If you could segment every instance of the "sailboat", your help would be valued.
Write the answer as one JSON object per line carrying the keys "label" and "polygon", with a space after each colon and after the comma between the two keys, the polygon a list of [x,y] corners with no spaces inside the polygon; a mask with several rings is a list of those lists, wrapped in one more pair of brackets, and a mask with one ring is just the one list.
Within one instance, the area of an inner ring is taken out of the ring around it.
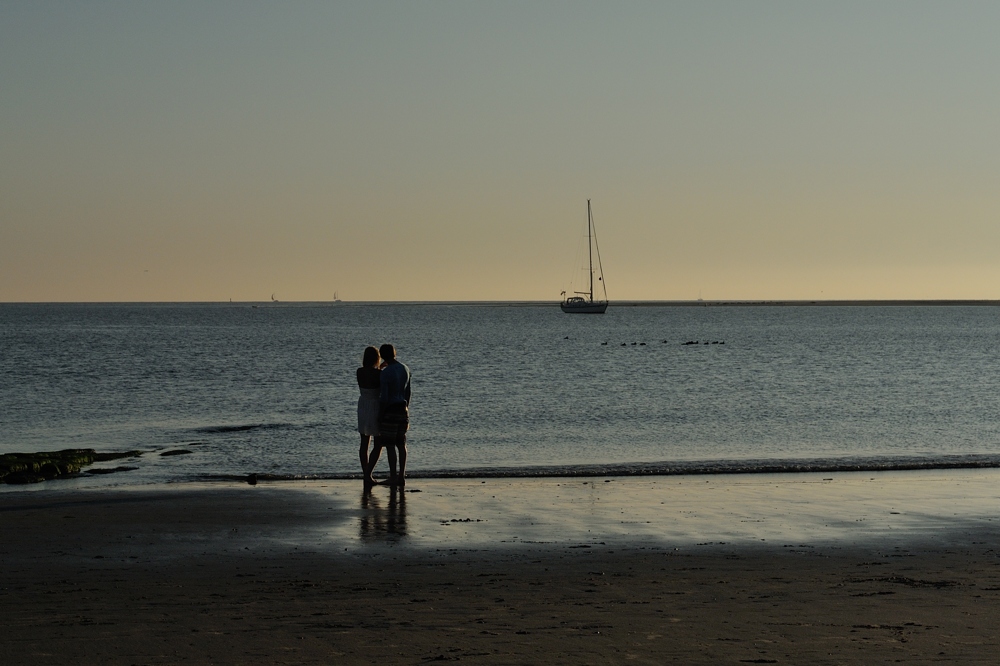
{"label": "sailboat", "polygon": [[[585,292],[574,292],[574,296],[566,297],[561,304],[561,308],[564,313],[595,314],[604,314],[608,306],[607,296],[603,278],[603,274],[596,234],[591,211],[591,203],[588,198],[587,202],[588,214],[588,256],[589,290]],[[595,272],[593,262],[595,249],[597,254],[598,266],[598,280],[604,295],[604,300],[594,300],[594,276]]]}

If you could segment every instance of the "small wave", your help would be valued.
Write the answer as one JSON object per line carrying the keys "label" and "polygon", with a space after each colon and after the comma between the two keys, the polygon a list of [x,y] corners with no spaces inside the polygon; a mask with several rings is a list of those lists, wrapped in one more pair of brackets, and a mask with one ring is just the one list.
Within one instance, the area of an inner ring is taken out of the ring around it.
{"label": "small wave", "polygon": [[1000,468],[1000,455],[977,455],[973,456],[950,456],[925,458],[798,459],[675,461],[597,465],[575,465],[492,468],[472,468],[457,470],[416,471],[407,475],[417,478],[502,478],[626,476],[664,476],[742,474],[810,473],[896,471],[946,469],[967,469]]}
{"label": "small wave", "polygon": [[[516,467],[499,467],[409,471],[407,476],[412,479],[482,478],[525,478],[663,476],[701,475],[831,473],[836,472],[861,472],[1000,468],[1000,455],[970,455],[966,456],[940,456],[932,458],[878,458],[820,459],[676,461],[641,463]],[[343,473],[256,473],[256,479],[263,481],[339,480],[361,479],[360,472]],[[248,475],[210,474],[201,476],[201,480],[245,480]]]}
{"label": "small wave", "polygon": [[294,481],[317,480],[340,480],[361,479],[360,473],[355,474],[349,473],[313,474],[252,473],[250,474],[203,474],[196,477],[201,481],[245,481],[251,476],[260,481]]}
{"label": "small wave", "polygon": [[262,423],[258,424],[247,424],[229,425],[207,426],[193,429],[192,432],[211,434],[239,432],[254,430],[263,430],[287,428],[292,427],[292,424],[282,423]]}

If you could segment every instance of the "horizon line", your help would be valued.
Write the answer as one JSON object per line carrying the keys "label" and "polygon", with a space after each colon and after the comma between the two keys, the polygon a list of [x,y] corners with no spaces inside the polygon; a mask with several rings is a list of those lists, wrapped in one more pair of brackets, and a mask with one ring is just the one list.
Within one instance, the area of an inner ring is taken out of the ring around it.
{"label": "horizon line", "polygon": [[[218,305],[279,307],[283,305],[304,306],[328,306],[333,307],[367,305],[446,305],[487,306],[555,306],[560,304],[561,300],[533,300],[514,299],[510,300],[360,300],[356,301],[334,300],[253,300],[141,301],[0,301],[0,306],[25,305]],[[1000,306],[1000,299],[873,299],[637,299],[609,301],[609,305],[617,307],[647,307],[770,306],[905,306],[909,305],[940,306]]]}

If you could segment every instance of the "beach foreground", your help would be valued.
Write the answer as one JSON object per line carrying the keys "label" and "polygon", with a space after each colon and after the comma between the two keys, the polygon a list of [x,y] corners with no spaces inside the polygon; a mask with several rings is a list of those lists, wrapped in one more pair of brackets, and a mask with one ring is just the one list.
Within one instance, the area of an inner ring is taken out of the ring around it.
{"label": "beach foreground", "polygon": [[1000,611],[1000,536],[995,528],[996,471],[846,475],[579,480],[413,481],[405,494],[378,487],[369,495],[351,482],[91,490],[44,489],[0,494],[0,557],[2,561],[0,662],[13,664],[318,663],[664,663],[995,663],[1000,653],[994,622]]}

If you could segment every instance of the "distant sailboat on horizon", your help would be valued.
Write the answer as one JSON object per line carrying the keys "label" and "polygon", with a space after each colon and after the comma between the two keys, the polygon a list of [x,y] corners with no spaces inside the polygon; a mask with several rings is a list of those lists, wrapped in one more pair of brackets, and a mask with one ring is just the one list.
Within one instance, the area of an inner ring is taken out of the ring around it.
{"label": "distant sailboat on horizon", "polygon": [[[563,313],[593,314],[604,314],[608,306],[607,295],[603,277],[603,273],[597,241],[596,230],[593,221],[590,198],[587,200],[588,218],[587,238],[588,242],[588,266],[589,290],[585,292],[573,292],[577,295],[564,298],[560,306]],[[604,293],[604,300],[594,300],[594,275],[593,256],[596,249],[598,264],[598,280]],[[566,291],[561,293],[565,297]]]}

